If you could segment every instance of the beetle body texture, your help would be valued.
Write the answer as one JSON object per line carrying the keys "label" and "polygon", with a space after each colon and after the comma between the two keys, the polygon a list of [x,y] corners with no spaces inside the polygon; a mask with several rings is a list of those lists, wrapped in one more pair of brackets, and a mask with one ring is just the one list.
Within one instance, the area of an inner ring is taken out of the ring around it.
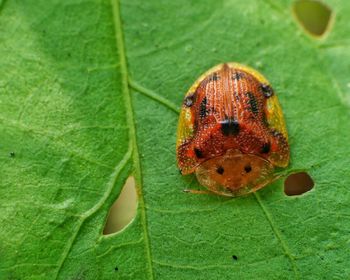
{"label": "beetle body texture", "polygon": [[186,94],[183,102],[179,119],[176,148],[178,167],[183,175],[195,172],[199,182],[213,192],[221,195],[234,196],[246,194],[261,188],[276,179],[275,171],[277,167],[286,167],[289,162],[289,152],[288,137],[284,119],[277,97],[269,83],[260,73],[249,67],[236,63],[225,63],[214,67],[202,75],[192,86]]}

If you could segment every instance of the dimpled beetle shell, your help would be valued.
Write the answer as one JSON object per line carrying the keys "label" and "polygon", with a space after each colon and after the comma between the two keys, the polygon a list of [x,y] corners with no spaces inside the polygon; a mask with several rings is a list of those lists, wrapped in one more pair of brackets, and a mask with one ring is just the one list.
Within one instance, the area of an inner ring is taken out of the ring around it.
{"label": "dimpled beetle shell", "polygon": [[183,175],[195,172],[199,183],[218,195],[237,196],[247,194],[263,187],[278,177],[275,172],[277,167],[286,167],[289,162],[289,152],[288,137],[284,119],[277,97],[269,83],[260,73],[246,66],[236,63],[225,63],[214,67],[202,75],[192,86],[185,96],[180,113],[176,146],[178,167]]}

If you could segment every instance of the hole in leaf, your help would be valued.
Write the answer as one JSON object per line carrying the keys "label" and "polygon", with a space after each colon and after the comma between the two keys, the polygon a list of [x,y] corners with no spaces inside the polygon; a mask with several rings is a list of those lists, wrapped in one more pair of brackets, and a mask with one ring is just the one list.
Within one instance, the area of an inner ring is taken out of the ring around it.
{"label": "hole in leaf", "polygon": [[286,195],[291,196],[300,195],[311,190],[314,186],[314,182],[313,180],[308,173],[304,172],[298,172],[300,173],[295,173],[288,176],[285,181],[284,184],[284,191]]}
{"label": "hole in leaf", "polygon": [[293,11],[299,23],[306,31],[312,35],[319,37],[325,33],[329,27],[331,20],[332,14],[332,10],[327,6],[320,1],[312,0],[299,0],[294,3],[293,7]]}
{"label": "hole in leaf", "polygon": [[136,214],[138,200],[134,177],[129,177],[123,187],[119,196],[110,209],[110,211],[103,232],[104,235],[106,235],[118,232],[125,228],[134,218]]}

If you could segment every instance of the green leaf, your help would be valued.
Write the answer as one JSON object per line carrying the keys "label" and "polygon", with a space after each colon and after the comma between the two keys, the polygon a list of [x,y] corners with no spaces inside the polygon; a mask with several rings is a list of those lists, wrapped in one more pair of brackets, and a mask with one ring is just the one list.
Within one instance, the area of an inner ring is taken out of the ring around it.
{"label": "green leaf", "polygon": [[[328,34],[318,39],[307,35],[292,15],[292,1],[255,0],[247,1],[136,1],[77,0],[67,1],[3,1],[0,7],[0,279],[323,279],[346,279],[350,277],[349,245],[350,241],[350,195],[347,188],[350,183],[350,121],[350,47],[349,2],[344,0],[326,1],[335,16]],[[301,196],[289,197],[284,194],[282,179],[254,194],[234,199],[205,195],[192,195],[181,192],[186,188],[200,188],[194,177],[183,177],[177,172],[175,156],[175,135],[179,108],[184,94],[198,76],[213,65],[228,61],[236,61],[256,68],[268,78],[277,92],[286,118],[291,148],[291,163],[285,174],[300,170],[308,171],[316,184],[313,190]],[[104,236],[102,232],[109,209],[117,197],[125,181],[132,174],[136,179],[139,197],[137,216],[132,223],[120,233]]]}

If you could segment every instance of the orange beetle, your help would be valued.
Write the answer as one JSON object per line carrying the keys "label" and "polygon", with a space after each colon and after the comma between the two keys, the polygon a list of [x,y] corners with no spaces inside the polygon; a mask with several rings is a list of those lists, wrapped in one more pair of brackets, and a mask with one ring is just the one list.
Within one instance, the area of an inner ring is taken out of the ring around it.
{"label": "orange beetle", "polygon": [[183,175],[195,172],[199,183],[218,195],[237,196],[249,193],[261,188],[278,178],[276,167],[286,167],[289,162],[289,152],[288,137],[284,119],[277,97],[269,83],[260,73],[249,67],[236,63],[225,63],[214,67],[202,75],[191,87],[185,96],[179,119],[176,148],[178,167]]}

